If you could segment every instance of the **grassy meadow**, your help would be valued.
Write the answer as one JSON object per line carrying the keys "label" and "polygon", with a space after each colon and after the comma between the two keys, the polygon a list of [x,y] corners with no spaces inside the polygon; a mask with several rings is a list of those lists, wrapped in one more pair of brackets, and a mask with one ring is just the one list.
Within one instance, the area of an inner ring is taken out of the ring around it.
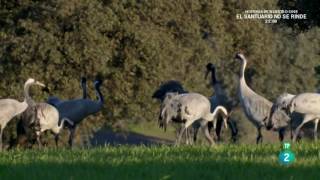
{"label": "grassy meadow", "polygon": [[110,146],[88,149],[60,149],[20,150],[18,149],[1,152],[0,161],[0,178],[3,179],[110,179],[318,179],[320,174],[319,170],[320,166],[320,143],[302,143],[293,145],[292,149],[296,157],[296,162],[289,166],[280,165],[278,161],[278,155],[281,148],[281,144],[267,145],[219,145],[215,147],[201,146],[183,146],[179,147],[167,146]]}

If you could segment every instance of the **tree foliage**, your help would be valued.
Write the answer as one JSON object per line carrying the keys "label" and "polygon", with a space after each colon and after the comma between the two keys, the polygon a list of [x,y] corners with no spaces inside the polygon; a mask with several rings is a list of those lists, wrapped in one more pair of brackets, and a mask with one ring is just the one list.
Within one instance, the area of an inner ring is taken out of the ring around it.
{"label": "tree foliage", "polygon": [[[236,14],[246,9],[275,9],[289,7],[304,7],[313,12],[317,12],[317,1],[310,1],[306,7],[299,3],[293,5],[287,1],[265,1],[243,0],[239,1],[207,0],[184,1],[126,0],[121,1],[105,0],[58,0],[40,1],[36,0],[14,1],[3,0],[1,4],[0,15],[0,72],[2,79],[0,83],[0,96],[21,99],[23,82],[29,77],[45,82],[51,90],[52,94],[64,99],[72,99],[80,96],[79,80],[82,75],[93,80],[97,74],[104,79],[102,91],[106,99],[105,106],[100,115],[84,122],[83,127],[88,134],[93,127],[120,122],[139,122],[152,121],[157,118],[158,104],[151,99],[152,92],[163,82],[171,79],[180,80],[189,91],[199,92],[208,96],[212,95],[212,88],[207,87],[208,82],[204,80],[205,65],[210,61],[218,67],[219,79],[223,80],[225,88],[232,98],[236,98],[237,79],[240,65],[234,61],[234,54],[241,49],[244,49],[249,60],[248,69],[250,84],[255,91],[271,100],[284,91],[295,93],[316,90],[318,80],[315,72],[319,73],[320,39],[319,18],[310,16],[307,30],[298,31],[290,24],[265,24],[259,20],[247,21],[236,20]],[[44,101],[48,95],[37,91],[33,96],[40,101]],[[89,86],[91,98],[95,98],[92,82]]]}

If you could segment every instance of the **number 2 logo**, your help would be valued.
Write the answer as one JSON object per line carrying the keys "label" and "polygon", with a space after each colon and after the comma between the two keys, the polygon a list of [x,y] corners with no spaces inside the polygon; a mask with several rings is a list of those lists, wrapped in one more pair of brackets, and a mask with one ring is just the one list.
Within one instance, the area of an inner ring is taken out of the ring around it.
{"label": "number 2 logo", "polygon": [[289,158],[290,157],[289,153],[285,153],[284,156],[284,162],[289,162],[290,161]]}
{"label": "number 2 logo", "polygon": [[283,146],[283,152],[282,150],[279,154],[279,162],[282,164],[287,165],[292,164],[295,160],[295,155],[290,149],[290,143],[284,143]]}

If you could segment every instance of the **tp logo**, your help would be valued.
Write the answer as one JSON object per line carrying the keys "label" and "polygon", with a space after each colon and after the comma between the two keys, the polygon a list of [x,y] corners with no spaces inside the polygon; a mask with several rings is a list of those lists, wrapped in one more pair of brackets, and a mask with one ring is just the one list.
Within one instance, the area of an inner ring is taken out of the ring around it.
{"label": "tp logo", "polygon": [[290,149],[291,146],[290,143],[286,142],[283,145],[283,149],[280,153],[279,156],[279,160],[280,164],[287,165],[292,164],[295,160],[295,156],[294,154]]}

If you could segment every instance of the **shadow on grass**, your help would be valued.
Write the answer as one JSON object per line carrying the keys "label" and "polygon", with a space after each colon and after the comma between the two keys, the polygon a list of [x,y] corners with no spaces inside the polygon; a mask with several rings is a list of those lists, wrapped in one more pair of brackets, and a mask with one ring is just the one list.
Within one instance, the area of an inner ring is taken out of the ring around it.
{"label": "shadow on grass", "polygon": [[144,162],[137,160],[137,162],[126,162],[123,164],[120,162],[116,163],[112,162],[71,162],[67,163],[49,162],[37,162],[28,164],[0,165],[0,179],[33,179],[90,179],[88,180],[97,179],[195,179],[277,179],[318,179],[319,175],[320,175],[319,166],[303,167],[294,166],[290,167],[251,162],[241,162],[224,159],[219,161],[196,161],[190,162],[181,160],[178,162],[155,162],[157,161]]}
{"label": "shadow on grass", "polygon": [[99,146],[112,145],[118,145],[122,144],[131,145],[144,145],[148,146],[153,145],[172,144],[174,143],[168,140],[150,136],[147,136],[140,134],[132,132],[126,133],[128,134],[123,134],[114,132],[111,130],[102,129],[94,134],[93,138],[91,139],[90,140],[91,145],[95,147]]}

